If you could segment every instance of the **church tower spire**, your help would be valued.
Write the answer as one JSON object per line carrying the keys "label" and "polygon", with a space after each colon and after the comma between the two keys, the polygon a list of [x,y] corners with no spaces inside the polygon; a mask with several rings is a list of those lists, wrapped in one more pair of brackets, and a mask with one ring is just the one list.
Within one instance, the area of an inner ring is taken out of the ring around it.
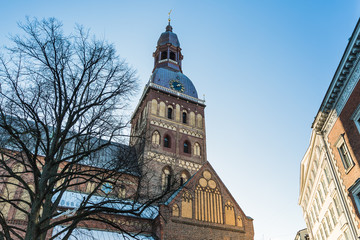
{"label": "church tower spire", "polygon": [[171,182],[176,182],[182,184],[201,168],[206,161],[206,141],[204,111],[205,107],[204,100],[198,99],[198,95],[195,87],[191,80],[182,72],[182,67],[181,63],[183,58],[178,38],[169,22],[166,27],[166,31],[161,34],[157,42],[156,50],[153,54],[154,60],[154,68],[151,76],[133,116],[131,121],[132,127],[131,134],[132,136],[130,144],[136,147],[139,156],[143,156],[144,162],[152,164],[143,165],[142,168],[143,173],[152,173],[154,176],[148,181],[157,192],[164,191]]}
{"label": "church tower spire", "polygon": [[162,33],[157,43],[156,51],[153,53],[154,61],[154,66],[153,73],[156,68],[163,67],[167,67],[173,70],[182,72],[181,64],[183,57],[181,53],[180,43],[176,34],[172,32],[173,28],[170,24],[170,17],[168,24],[166,27],[166,31]]}

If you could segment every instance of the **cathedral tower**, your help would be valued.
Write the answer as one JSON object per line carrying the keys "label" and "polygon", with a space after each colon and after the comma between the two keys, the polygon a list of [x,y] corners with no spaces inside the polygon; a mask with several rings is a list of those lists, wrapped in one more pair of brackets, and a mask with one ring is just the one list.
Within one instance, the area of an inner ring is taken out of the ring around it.
{"label": "cathedral tower", "polygon": [[142,159],[147,162],[145,171],[154,174],[151,178],[152,185],[159,191],[164,190],[169,187],[173,180],[183,183],[193,175],[206,161],[206,140],[204,114],[204,110],[205,106],[204,101],[199,99],[195,86],[187,76],[183,74],[182,67],[183,56],[181,53],[180,43],[176,34],[172,30],[170,23],[166,27],[166,31],[162,33],[157,43],[156,49],[153,54],[154,60],[154,68],[152,74],[148,83],[145,87],[143,94],[131,120],[132,127],[131,132],[132,137],[130,144],[137,147],[138,151],[143,154]]}
{"label": "cathedral tower", "polygon": [[136,148],[141,160],[140,165],[144,177],[140,177],[140,185],[143,181],[149,191],[145,192],[144,197],[154,194],[168,193],[167,189],[178,189],[170,195],[166,195],[166,200],[159,204],[159,216],[154,227],[157,239],[172,239],[176,240],[189,239],[217,239],[226,240],[233,239],[254,240],[253,220],[244,213],[208,161],[206,155],[206,140],[204,111],[205,107],[204,101],[199,99],[195,86],[189,78],[183,73],[182,63],[183,57],[178,39],[169,22],[166,31],[161,34],[154,53],[154,68],[151,76],[131,120],[132,127],[131,140],[130,144]]}

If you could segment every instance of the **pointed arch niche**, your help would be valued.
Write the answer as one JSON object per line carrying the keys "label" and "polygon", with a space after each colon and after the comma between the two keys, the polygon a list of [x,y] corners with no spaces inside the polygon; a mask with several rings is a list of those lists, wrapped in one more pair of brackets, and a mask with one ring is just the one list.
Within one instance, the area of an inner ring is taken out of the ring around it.
{"label": "pointed arch niche", "polygon": [[188,218],[192,218],[192,195],[187,191],[185,191],[182,197],[181,206],[181,217]]}
{"label": "pointed arch niche", "polygon": [[174,216],[178,217],[179,215],[179,208],[177,204],[174,204],[172,207],[172,216]]}
{"label": "pointed arch niche", "polygon": [[223,224],[223,218],[222,197],[215,181],[211,179],[213,177],[209,171],[205,170],[202,175],[202,176],[199,180],[195,190],[195,219],[202,221]]}
{"label": "pointed arch niche", "polygon": [[233,204],[229,201],[227,201],[225,205],[225,222],[227,225],[231,225],[235,226],[235,213]]}

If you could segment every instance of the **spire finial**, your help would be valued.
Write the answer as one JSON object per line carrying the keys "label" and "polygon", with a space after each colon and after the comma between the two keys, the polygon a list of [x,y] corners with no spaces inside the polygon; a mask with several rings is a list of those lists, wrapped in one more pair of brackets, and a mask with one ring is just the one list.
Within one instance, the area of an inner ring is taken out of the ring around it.
{"label": "spire finial", "polygon": [[170,25],[171,20],[170,16],[172,11],[172,9],[171,9],[168,14],[169,18],[168,16],[168,25]]}
{"label": "spire finial", "polygon": [[170,24],[171,20],[170,15],[172,11],[172,9],[171,9],[168,14],[169,18],[168,16],[168,25],[166,27],[166,31],[172,32],[172,26]]}

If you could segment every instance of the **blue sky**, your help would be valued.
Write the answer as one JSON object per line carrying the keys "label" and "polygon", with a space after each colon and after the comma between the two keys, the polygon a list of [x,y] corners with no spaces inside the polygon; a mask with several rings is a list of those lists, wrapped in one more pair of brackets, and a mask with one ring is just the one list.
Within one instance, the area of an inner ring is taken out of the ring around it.
{"label": "blue sky", "polygon": [[[179,38],[184,57],[183,72],[193,81],[201,98],[205,93],[206,105],[207,154],[209,160],[246,214],[254,218],[255,240],[278,240],[293,239],[297,231],[305,227],[298,201],[300,162],[309,144],[311,125],[357,21],[360,15],[360,2],[355,0],[342,1],[338,0],[297,0],[200,1],[139,1],[94,1],[88,0],[64,1],[10,1],[0,0],[0,46],[8,43],[7,36],[18,31],[17,22],[25,20],[25,16],[41,18],[56,17],[64,23],[65,31],[71,32],[76,22],[90,28],[97,37],[113,42],[121,57],[125,58],[130,65],[137,69],[141,87],[147,82],[153,68],[152,54],[159,36],[165,29],[168,11],[172,8],[172,25]],[[141,93],[134,97],[133,109]]]}

